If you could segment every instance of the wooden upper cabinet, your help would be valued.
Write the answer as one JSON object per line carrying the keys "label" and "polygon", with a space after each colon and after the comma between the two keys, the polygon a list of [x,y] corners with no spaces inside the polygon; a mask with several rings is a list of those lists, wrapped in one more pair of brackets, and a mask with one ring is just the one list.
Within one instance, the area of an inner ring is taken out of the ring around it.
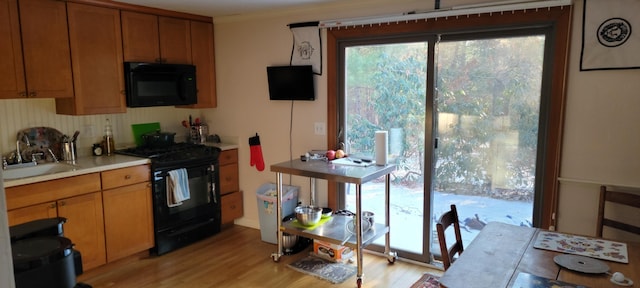
{"label": "wooden upper cabinet", "polygon": [[79,115],[98,114],[121,113],[126,112],[126,101],[124,93],[124,74],[122,60],[122,41],[120,21],[120,11],[116,9],[80,4],[68,2],[69,34],[73,67],[73,77],[75,88],[75,97],[68,99],[56,99],[56,113],[61,114]]}
{"label": "wooden upper cabinet", "polygon": [[188,20],[161,16],[159,19],[159,27],[160,53],[162,61],[163,62],[175,64],[192,64],[191,44],[190,21]]}
{"label": "wooden upper cabinet", "polygon": [[154,15],[127,11],[121,11],[122,30],[124,57],[124,61],[153,62],[160,62],[159,36],[158,27],[158,16]]}
{"label": "wooden upper cabinet", "polygon": [[159,62],[177,64],[191,64],[191,45],[190,24],[189,20],[128,11],[122,11],[122,29],[124,53],[124,61],[151,62]]}
{"label": "wooden upper cabinet", "polygon": [[191,47],[193,64],[197,67],[196,76],[198,95],[197,104],[186,106],[190,108],[213,108],[217,107],[216,87],[215,78],[215,65],[213,23],[196,21],[191,21]]}
{"label": "wooden upper cabinet", "polygon": [[26,91],[23,58],[22,53],[17,0],[0,0],[0,39],[4,39],[0,43],[0,98],[11,98],[26,97]]}
{"label": "wooden upper cabinet", "polygon": [[26,97],[49,98],[73,97],[73,89],[70,54],[69,40],[67,28],[67,20],[66,5],[64,1],[46,0],[18,0],[19,7],[24,67],[26,78]]}

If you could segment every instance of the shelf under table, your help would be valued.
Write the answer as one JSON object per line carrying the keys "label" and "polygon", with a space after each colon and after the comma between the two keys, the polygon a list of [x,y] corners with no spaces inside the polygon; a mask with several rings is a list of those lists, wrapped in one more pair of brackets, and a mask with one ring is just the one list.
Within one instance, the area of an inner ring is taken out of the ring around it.
{"label": "shelf under table", "polygon": [[[356,239],[356,235],[350,232],[347,228],[348,223],[353,220],[353,217],[340,215],[333,215],[328,221],[312,229],[303,228],[293,220],[281,223],[280,231],[287,233],[297,235],[308,238],[315,239],[349,247],[355,250],[357,249]],[[362,248],[370,244],[378,238],[386,234],[390,230],[387,226],[378,223],[374,223],[374,228],[367,231],[362,235]]]}

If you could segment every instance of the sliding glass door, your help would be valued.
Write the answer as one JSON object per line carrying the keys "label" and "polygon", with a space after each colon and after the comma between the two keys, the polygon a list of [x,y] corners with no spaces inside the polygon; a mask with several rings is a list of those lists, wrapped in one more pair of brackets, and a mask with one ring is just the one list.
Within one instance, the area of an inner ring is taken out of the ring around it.
{"label": "sliding glass door", "polygon": [[[369,39],[365,41],[343,41],[339,49],[343,83],[341,90],[338,133],[349,155],[373,158],[375,130],[386,130],[389,136],[389,161],[398,167],[391,178],[390,213],[391,247],[401,257],[429,263],[440,254],[435,229],[437,218],[453,204],[458,206],[465,245],[469,243],[488,221],[500,221],[517,225],[532,226],[537,205],[536,185],[539,185],[540,135],[544,128],[543,74],[545,43],[545,34],[532,30],[503,33],[444,35],[425,35],[418,37]],[[384,180],[380,179],[364,185],[362,191],[363,210],[375,212],[375,221],[384,223]],[[355,212],[355,187],[346,184],[342,189],[344,208]],[[382,251],[384,237],[375,242],[378,246],[370,249]]]}

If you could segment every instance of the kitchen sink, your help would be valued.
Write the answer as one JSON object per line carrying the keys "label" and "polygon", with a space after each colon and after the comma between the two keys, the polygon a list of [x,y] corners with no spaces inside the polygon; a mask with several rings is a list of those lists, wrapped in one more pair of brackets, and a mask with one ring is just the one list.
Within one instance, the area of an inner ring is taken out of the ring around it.
{"label": "kitchen sink", "polygon": [[33,166],[18,168],[9,168],[3,171],[2,174],[4,179],[8,180],[24,178],[38,176],[63,172],[72,171],[76,169],[77,167],[73,165],[65,163],[47,163]]}

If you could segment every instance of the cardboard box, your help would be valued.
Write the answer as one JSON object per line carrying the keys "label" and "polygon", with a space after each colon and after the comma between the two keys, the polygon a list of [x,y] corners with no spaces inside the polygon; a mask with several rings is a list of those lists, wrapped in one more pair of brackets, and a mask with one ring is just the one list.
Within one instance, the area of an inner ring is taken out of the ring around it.
{"label": "cardboard box", "polygon": [[338,262],[343,262],[349,260],[353,255],[353,250],[348,247],[329,243],[324,241],[318,240],[314,240],[314,249],[313,251],[314,255],[331,261]]}

